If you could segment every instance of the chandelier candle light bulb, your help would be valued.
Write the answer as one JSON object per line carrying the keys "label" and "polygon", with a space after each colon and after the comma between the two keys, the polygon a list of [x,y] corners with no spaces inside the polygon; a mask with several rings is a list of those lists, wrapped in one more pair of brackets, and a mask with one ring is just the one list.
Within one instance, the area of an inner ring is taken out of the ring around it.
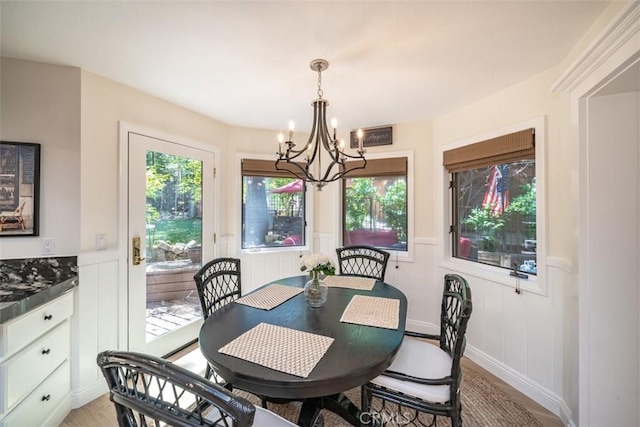
{"label": "chandelier candle light bulb", "polygon": [[278,140],[279,146],[278,154],[281,155],[283,154],[283,149],[284,137],[281,131],[278,136]]}
{"label": "chandelier candle light bulb", "polygon": [[289,121],[288,127],[289,131],[289,141],[293,142],[293,132],[295,128],[295,125],[293,121]]}

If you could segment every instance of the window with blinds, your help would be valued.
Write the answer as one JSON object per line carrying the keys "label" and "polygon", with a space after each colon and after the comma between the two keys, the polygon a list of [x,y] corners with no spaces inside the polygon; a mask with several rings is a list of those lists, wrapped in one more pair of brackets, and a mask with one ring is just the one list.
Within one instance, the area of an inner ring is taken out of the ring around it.
{"label": "window with blinds", "polygon": [[301,180],[297,179],[286,172],[275,169],[275,161],[252,159],[243,159],[241,171],[242,175],[242,249],[254,249],[267,248],[272,249],[305,246],[306,210],[306,184]]}
{"label": "window with blinds", "polygon": [[452,256],[470,261],[482,263],[537,275],[536,192],[536,170],[535,129],[527,129],[443,152],[443,165],[451,173],[452,213]]}
{"label": "window with blinds", "polygon": [[407,252],[407,157],[397,157],[397,158],[375,159],[368,160],[364,169],[354,170],[342,179],[343,213],[342,222],[343,226],[342,235],[344,245],[368,245],[380,248]]}

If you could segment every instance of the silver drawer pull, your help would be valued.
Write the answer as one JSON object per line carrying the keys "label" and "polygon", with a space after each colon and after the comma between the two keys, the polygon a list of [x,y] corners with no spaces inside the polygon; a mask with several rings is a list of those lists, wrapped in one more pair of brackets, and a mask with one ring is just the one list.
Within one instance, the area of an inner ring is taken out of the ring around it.
{"label": "silver drawer pull", "polygon": [[48,355],[50,352],[50,348],[45,349],[47,350],[43,349],[42,352],[43,355]]}
{"label": "silver drawer pull", "polygon": [[53,317],[50,313],[49,315],[45,315],[44,318],[44,320],[52,320]]}
{"label": "silver drawer pull", "polygon": [[49,401],[51,396],[50,395],[50,394],[47,395],[42,397],[42,401]]}

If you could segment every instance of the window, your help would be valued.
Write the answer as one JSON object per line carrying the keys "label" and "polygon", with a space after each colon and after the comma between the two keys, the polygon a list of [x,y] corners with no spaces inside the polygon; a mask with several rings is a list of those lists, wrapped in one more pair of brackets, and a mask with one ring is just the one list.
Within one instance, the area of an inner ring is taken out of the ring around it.
{"label": "window", "polygon": [[306,208],[306,187],[304,182],[290,176],[287,172],[275,170],[274,161],[243,159],[242,164],[242,249],[298,247],[305,246]]}
{"label": "window", "polygon": [[452,208],[452,256],[470,261],[511,269],[515,268],[524,273],[537,274],[537,258],[535,136],[534,129],[528,129],[444,152],[444,165],[451,174]]}
{"label": "window", "polygon": [[361,244],[399,251],[407,251],[407,157],[379,159],[368,160],[366,168],[353,171],[347,177],[342,179],[343,191],[343,244],[348,245],[354,245]]}

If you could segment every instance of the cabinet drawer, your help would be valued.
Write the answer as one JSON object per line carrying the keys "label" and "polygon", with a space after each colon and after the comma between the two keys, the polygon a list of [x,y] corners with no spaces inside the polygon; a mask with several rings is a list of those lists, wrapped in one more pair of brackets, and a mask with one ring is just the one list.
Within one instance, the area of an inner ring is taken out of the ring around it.
{"label": "cabinet drawer", "polygon": [[5,412],[31,391],[46,378],[69,357],[70,349],[70,325],[68,321],[64,321],[61,325],[6,361],[0,365],[0,377],[2,385],[0,397],[0,412]]}
{"label": "cabinet drawer", "polygon": [[21,349],[72,315],[73,311],[73,292],[69,292],[52,301],[36,308],[25,314],[4,324],[0,330],[1,337],[0,346],[0,359],[7,357]]}
{"label": "cabinet drawer", "polygon": [[60,405],[70,391],[70,372],[69,361],[65,362],[12,411],[0,422],[0,427],[11,427],[40,426]]}

